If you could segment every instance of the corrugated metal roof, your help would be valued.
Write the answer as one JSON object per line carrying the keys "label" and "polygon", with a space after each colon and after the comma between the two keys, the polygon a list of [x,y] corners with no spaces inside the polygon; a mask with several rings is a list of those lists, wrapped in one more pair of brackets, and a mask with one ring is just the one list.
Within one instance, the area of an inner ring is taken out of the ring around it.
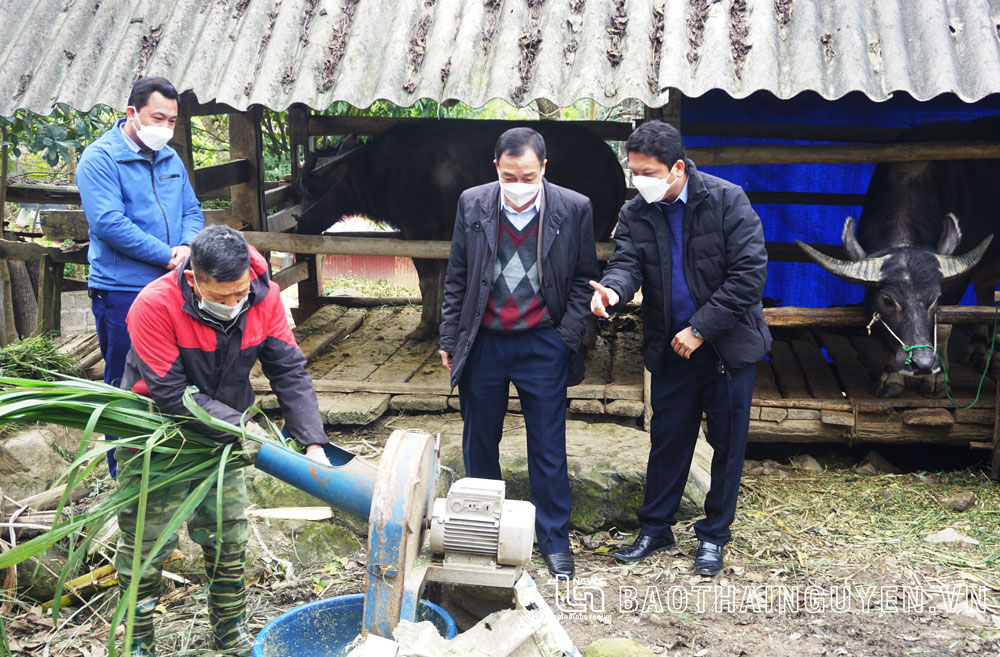
{"label": "corrugated metal roof", "polygon": [[899,90],[924,100],[950,91],[969,102],[1000,91],[1000,0],[154,0],[0,0],[0,116],[21,108],[46,113],[57,100],[85,110],[99,103],[122,107],[133,79],[141,73],[167,76],[180,90],[193,90],[203,103],[214,99],[242,110],[254,103],[280,110],[297,101],[321,109],[340,99],[361,107],[381,98],[406,106],[421,98],[457,99],[475,107],[500,97],[520,105],[544,97],[563,107],[588,96],[607,106],[634,97],[653,107],[665,104],[669,86],[693,97],[718,87],[737,99],[764,89],[783,99],[808,90],[832,99],[857,90],[878,101]]}

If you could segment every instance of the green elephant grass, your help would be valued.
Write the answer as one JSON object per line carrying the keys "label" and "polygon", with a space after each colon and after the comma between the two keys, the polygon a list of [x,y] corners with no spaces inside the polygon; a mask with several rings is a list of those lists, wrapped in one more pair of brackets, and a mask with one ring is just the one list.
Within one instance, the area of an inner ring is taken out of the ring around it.
{"label": "green elephant grass", "polygon": [[[217,485],[216,507],[222,509],[222,480],[228,468],[242,468],[249,464],[237,439],[243,438],[257,443],[273,442],[288,448],[289,444],[269,420],[269,437],[254,436],[241,427],[213,418],[192,399],[193,387],[186,391],[183,402],[193,418],[215,430],[231,434],[235,441],[227,444],[201,435],[184,426],[184,419],[162,415],[150,398],[99,382],[64,376],[48,381],[0,376],[0,424],[45,422],[83,430],[75,459],[58,483],[66,483],[65,491],[56,509],[54,525],[43,534],[0,554],[0,569],[10,567],[41,554],[59,542],[66,541],[67,559],[59,578],[52,608],[53,620],[57,618],[64,584],[81,567],[91,540],[104,525],[126,507],[137,506],[138,516],[132,555],[132,572],[143,572],[170,537],[175,534],[191,512],[204,500],[213,485]],[[137,482],[116,488],[105,500],[85,514],[59,521],[72,490],[102,464],[109,445],[100,437],[105,434],[119,437],[114,446],[137,450],[132,458],[140,460],[142,474]],[[141,554],[144,515],[150,493],[181,482],[198,482],[174,513],[149,555]],[[135,577],[116,607],[110,626],[115,629],[125,619],[124,654],[130,652],[139,577]],[[116,656],[113,628],[108,637],[109,655]],[[0,649],[6,644],[6,635],[0,618]],[[216,532],[218,538],[222,530],[219,525]],[[249,409],[244,418],[256,409]],[[221,513],[216,514],[221,525]]]}

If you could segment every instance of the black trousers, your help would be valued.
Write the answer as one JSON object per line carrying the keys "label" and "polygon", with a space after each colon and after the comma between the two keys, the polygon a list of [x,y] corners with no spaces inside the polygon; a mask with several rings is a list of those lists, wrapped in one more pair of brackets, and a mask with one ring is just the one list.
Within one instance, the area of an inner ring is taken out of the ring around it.
{"label": "black trousers", "polygon": [[463,419],[463,456],[467,476],[491,479],[503,479],[499,463],[499,448],[508,401],[509,384],[513,381],[518,393],[526,427],[529,482],[531,501],[536,507],[535,532],[539,551],[543,554],[569,552],[568,530],[571,505],[565,439],[568,350],[554,328],[540,328],[525,333],[504,335],[481,332],[476,338],[465,365],[459,386],[461,412]]}
{"label": "black trousers", "polygon": [[650,434],[651,446],[648,463],[644,505],[637,511],[642,533],[662,538],[670,534],[687,480],[703,412],[707,420],[707,440],[714,450],[711,468],[711,486],[705,502],[705,517],[696,522],[694,528],[699,539],[721,545],[731,540],[730,525],[734,518],[747,441],[750,408],[756,371],[755,364],[737,371],[719,372],[719,356],[706,342],[686,360],[669,351],[663,371],[651,379],[651,400],[653,412]]}

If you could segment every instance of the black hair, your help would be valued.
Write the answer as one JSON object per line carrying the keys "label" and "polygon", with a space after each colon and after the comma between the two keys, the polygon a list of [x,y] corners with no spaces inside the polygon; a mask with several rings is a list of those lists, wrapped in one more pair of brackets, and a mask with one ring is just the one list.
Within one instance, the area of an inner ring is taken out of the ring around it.
{"label": "black hair", "polygon": [[199,280],[204,280],[206,275],[219,282],[230,282],[239,279],[250,267],[249,247],[243,235],[230,227],[222,225],[214,225],[201,230],[191,241],[191,266]]}
{"label": "black hair", "polygon": [[154,92],[158,92],[168,99],[177,100],[179,95],[176,89],[166,78],[154,76],[143,77],[134,83],[128,99],[128,105],[134,107],[136,112],[147,105],[150,97]]}
{"label": "black hair", "polygon": [[643,123],[631,133],[626,142],[626,152],[636,152],[653,157],[671,168],[677,160],[685,159],[685,151],[682,139],[678,130],[670,124],[656,120],[652,120]]}
{"label": "black hair", "polygon": [[495,146],[495,159],[499,160],[502,155],[509,155],[513,157],[520,157],[528,147],[536,154],[540,163],[544,162],[546,158],[546,149],[543,137],[535,130],[525,127],[515,127],[507,130],[500,135]]}

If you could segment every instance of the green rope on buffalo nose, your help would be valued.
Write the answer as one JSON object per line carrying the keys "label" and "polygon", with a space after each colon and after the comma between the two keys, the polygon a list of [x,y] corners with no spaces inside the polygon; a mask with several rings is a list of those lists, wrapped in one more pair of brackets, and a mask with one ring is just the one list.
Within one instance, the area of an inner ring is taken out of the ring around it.
{"label": "green rope on buffalo nose", "polygon": [[903,344],[901,348],[907,353],[907,357],[903,364],[908,365],[912,362],[913,356],[912,352],[917,349],[923,348],[934,349],[936,348],[932,345],[914,345],[910,346]]}

